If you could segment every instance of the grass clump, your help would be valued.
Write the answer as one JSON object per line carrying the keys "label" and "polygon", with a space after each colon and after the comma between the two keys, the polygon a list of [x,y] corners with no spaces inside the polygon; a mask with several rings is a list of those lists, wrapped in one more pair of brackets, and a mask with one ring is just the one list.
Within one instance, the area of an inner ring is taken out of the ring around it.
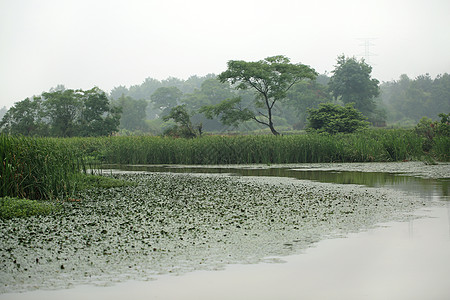
{"label": "grass clump", "polygon": [[1,134],[0,139],[0,197],[13,197],[31,199],[47,199],[62,198],[74,192],[74,183],[72,180],[73,175],[85,169],[82,152],[78,150],[75,146],[64,142],[64,140],[47,138],[33,138],[18,136],[12,136]]}
{"label": "grass clump", "polygon": [[117,137],[106,137],[88,141],[93,146],[87,146],[86,140],[80,139],[74,142],[90,149],[89,156],[97,158],[99,162],[110,164],[244,164],[261,163],[265,164],[282,163],[313,163],[336,162],[380,162],[410,160],[420,158],[423,153],[421,146],[421,139],[412,130],[374,130],[369,129],[354,133],[341,133],[337,134],[315,133],[297,135],[275,136],[270,135],[236,136],[204,136],[199,138],[189,139],[147,136]]}
{"label": "grass clump", "polygon": [[58,209],[58,208],[54,203],[42,201],[25,199],[8,197],[3,197],[5,198],[0,198],[0,218],[3,219],[21,218],[26,217],[37,215],[46,215],[50,214]]}
{"label": "grass clump", "polygon": [[92,188],[111,188],[120,187],[133,186],[137,183],[132,182],[105,176],[99,175],[89,175],[80,173],[75,176],[73,180],[77,185],[77,191],[85,190]]}

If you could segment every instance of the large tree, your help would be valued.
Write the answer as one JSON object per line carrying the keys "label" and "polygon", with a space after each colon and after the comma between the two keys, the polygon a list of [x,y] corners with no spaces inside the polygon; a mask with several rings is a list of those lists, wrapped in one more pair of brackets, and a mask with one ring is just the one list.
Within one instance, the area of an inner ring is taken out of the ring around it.
{"label": "large tree", "polygon": [[355,57],[347,57],[344,55],[340,55],[337,60],[337,64],[332,72],[333,74],[328,84],[334,98],[342,100],[345,104],[350,103],[354,103],[354,107],[360,111],[365,115],[369,117],[374,113],[376,106],[374,98],[379,95],[379,80],[371,78],[372,67],[369,65],[362,59],[358,61]]}
{"label": "large tree", "polygon": [[82,108],[78,122],[79,128],[79,133],[76,135],[87,136],[104,136],[109,135],[116,131],[120,123],[120,119],[122,111],[120,107],[111,106],[107,95],[103,91],[96,87],[95,87],[90,90],[84,91],[80,90],[77,92],[81,95],[82,103]]}
{"label": "large tree", "polygon": [[48,126],[45,122],[45,115],[42,109],[42,101],[41,97],[31,97],[15,103],[16,104],[7,111],[0,122],[0,128],[2,132],[13,134],[18,134],[27,136],[42,135],[46,135],[47,133]]}
{"label": "large tree", "polygon": [[16,103],[5,115],[0,123],[0,129],[4,132],[14,134],[50,136],[66,137],[77,136],[93,136],[108,135],[116,131],[119,124],[121,109],[111,106],[105,93],[98,88],[94,88],[86,91],[58,88],[42,94],[42,96],[29,98]]}
{"label": "large tree", "polygon": [[250,90],[254,92],[254,101],[252,106],[242,107],[241,97],[226,99],[217,105],[205,106],[202,110],[207,117],[220,116],[222,123],[229,125],[234,125],[244,121],[251,120],[268,127],[274,135],[278,135],[273,122],[273,109],[276,103],[286,98],[288,90],[296,83],[305,79],[313,79],[318,75],[311,67],[301,64],[291,64],[289,58],[280,55],[266,58],[256,62],[248,62],[240,60],[232,60],[228,62],[228,69],[220,74],[217,78],[222,82],[228,82],[234,86],[236,90]]}

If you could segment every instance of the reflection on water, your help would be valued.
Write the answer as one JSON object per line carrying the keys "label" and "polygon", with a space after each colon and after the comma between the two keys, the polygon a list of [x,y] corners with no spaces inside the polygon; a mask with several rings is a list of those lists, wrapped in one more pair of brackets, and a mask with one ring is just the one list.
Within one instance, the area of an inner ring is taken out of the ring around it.
{"label": "reflection on water", "polygon": [[213,167],[209,168],[197,167],[162,166],[142,165],[133,165],[113,166],[109,165],[104,167],[130,171],[164,172],[177,173],[207,173],[222,174],[226,173],[238,176],[258,176],[287,177],[302,180],[307,180],[326,183],[363,185],[371,187],[385,187],[405,191],[417,193],[428,199],[432,199],[449,200],[450,192],[450,179],[438,179],[424,178],[401,175],[393,173],[377,172],[340,171],[326,170],[303,169],[299,168],[294,169],[290,168],[225,168]]}

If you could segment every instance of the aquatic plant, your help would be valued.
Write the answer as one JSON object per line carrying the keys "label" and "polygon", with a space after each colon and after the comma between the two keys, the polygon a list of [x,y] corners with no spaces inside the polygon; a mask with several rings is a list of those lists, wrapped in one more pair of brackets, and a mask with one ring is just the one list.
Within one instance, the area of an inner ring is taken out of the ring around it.
{"label": "aquatic plant", "polygon": [[35,215],[46,215],[51,213],[57,210],[57,205],[54,203],[33,200],[5,197],[0,199],[0,219],[9,219],[16,218],[27,217]]}
{"label": "aquatic plant", "polygon": [[33,199],[50,199],[70,194],[74,191],[75,183],[72,179],[73,175],[85,169],[82,153],[75,147],[63,142],[63,140],[47,138],[32,138],[17,136],[10,136],[2,134],[0,138],[0,197],[8,196],[13,197]]}
{"label": "aquatic plant", "polygon": [[228,263],[253,263],[263,261],[266,257],[292,254],[324,238],[356,231],[400,216],[405,212],[424,205],[426,201],[397,192],[354,185],[325,184],[280,178],[265,178],[212,175],[142,173],[136,174],[113,175],[117,179],[134,181],[137,185],[103,189],[86,189],[76,200],[61,202],[60,209],[49,215],[39,215],[24,219],[7,220],[0,222],[0,276],[2,280],[0,292],[17,291],[39,288],[58,288],[80,283],[116,282],[122,280],[135,279],[144,280],[158,274],[175,273],[180,274],[194,270],[223,268]]}
{"label": "aquatic plant", "polygon": [[[316,134],[273,136],[269,135],[249,136],[205,136],[194,139],[143,136],[139,137],[113,137],[101,138],[97,139],[98,148],[90,153],[104,163],[127,164],[221,164],[286,163],[346,162],[398,161],[419,158],[422,154],[421,139],[411,131],[405,130],[366,130],[366,131],[350,134]],[[75,142],[79,143],[85,141],[81,139]]]}

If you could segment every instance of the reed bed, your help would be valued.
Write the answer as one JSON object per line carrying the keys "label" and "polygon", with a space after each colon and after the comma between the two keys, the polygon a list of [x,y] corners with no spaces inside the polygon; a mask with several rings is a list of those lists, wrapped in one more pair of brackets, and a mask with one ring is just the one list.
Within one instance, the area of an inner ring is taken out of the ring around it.
{"label": "reed bed", "polygon": [[[15,197],[33,199],[50,199],[62,197],[69,197],[74,194],[80,184],[79,174],[98,167],[100,163],[113,164],[260,164],[347,162],[399,161],[404,160],[419,159],[425,154],[422,150],[422,139],[410,130],[367,130],[359,133],[331,135],[325,134],[313,134],[274,136],[270,135],[238,136],[204,136],[200,138],[188,139],[149,136],[78,138],[63,139],[59,138],[34,138],[0,135],[0,197]],[[437,159],[449,161],[448,149],[449,141],[447,136],[437,140],[432,153]]]}
{"label": "reed bed", "polygon": [[450,137],[446,136],[438,136],[433,139],[433,144],[432,146],[431,153],[436,159],[441,161],[450,162]]}
{"label": "reed bed", "polygon": [[1,134],[0,137],[0,157],[1,161],[0,168],[0,197],[14,197],[32,199],[51,199],[70,195],[75,189],[76,182],[72,179],[75,175],[85,168],[83,161],[83,153],[76,148],[74,144],[66,143],[63,139],[40,138],[30,138],[18,136],[9,136]]}
{"label": "reed bed", "polygon": [[255,136],[206,136],[194,139],[182,139],[178,138],[142,136],[138,137],[111,137],[84,139],[71,139],[72,144],[77,144],[86,151],[86,155],[102,163],[121,164],[246,164],[261,163],[265,164],[286,163],[356,162],[391,161],[409,160],[422,157],[423,153],[421,146],[422,142],[419,137],[409,130],[368,130],[360,133],[331,135],[325,134],[288,135],[284,136],[261,135]]}

